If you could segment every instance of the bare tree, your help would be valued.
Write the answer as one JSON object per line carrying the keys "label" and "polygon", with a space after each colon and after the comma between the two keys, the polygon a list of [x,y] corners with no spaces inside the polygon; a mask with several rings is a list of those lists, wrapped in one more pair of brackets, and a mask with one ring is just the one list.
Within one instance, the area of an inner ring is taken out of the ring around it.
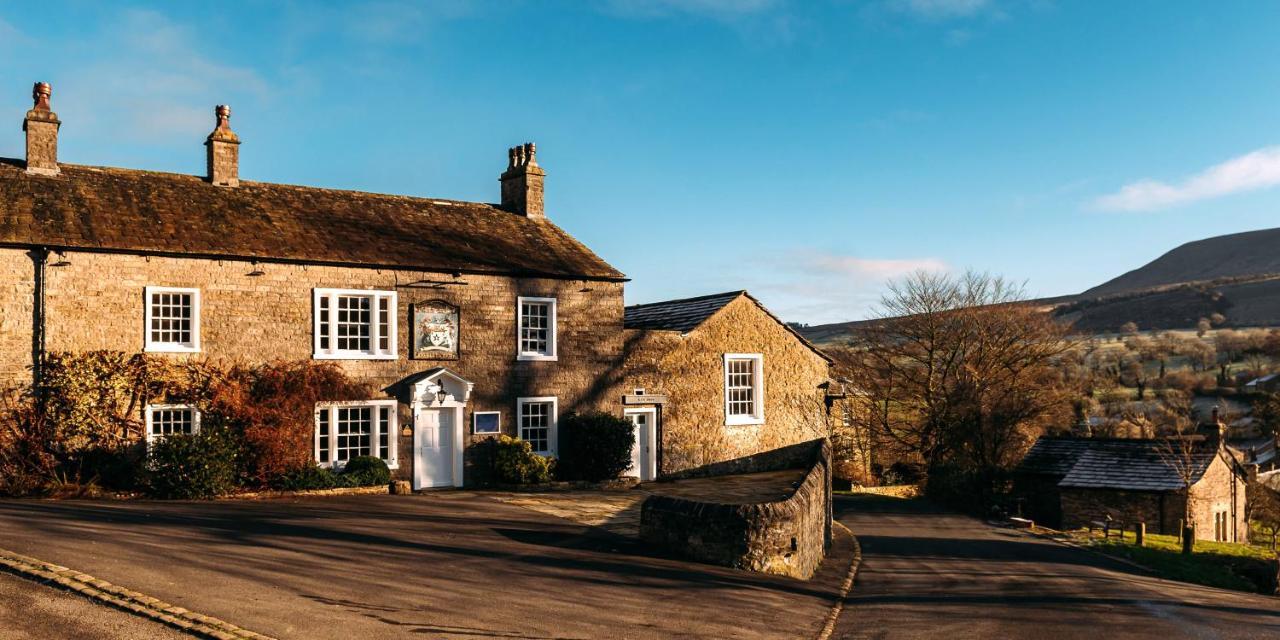
{"label": "bare tree", "polygon": [[958,277],[920,272],[892,284],[875,321],[865,327],[856,343],[860,353],[852,373],[856,384],[866,395],[878,434],[919,457],[931,471],[944,464],[962,465],[989,483],[999,470],[1011,466],[1040,431],[1047,416],[1070,415],[1071,407],[1057,363],[1074,346],[1065,328],[1034,307],[1020,303],[1023,289],[1001,278],[971,272]]}
{"label": "bare tree", "polygon": [[1270,541],[1270,547],[1273,552],[1277,550],[1277,541],[1280,536],[1280,493],[1258,482],[1254,482],[1249,485],[1246,494],[1248,496],[1246,521],[1257,523],[1262,532],[1268,536]]}
{"label": "bare tree", "polygon": [[[1162,432],[1157,440],[1156,451],[1162,462],[1176,474],[1185,497],[1183,513],[1184,527],[1196,529],[1194,502],[1191,488],[1199,478],[1208,462],[1205,458],[1215,453],[1208,451],[1204,438],[1196,433],[1196,422],[1190,402],[1185,399],[1168,399],[1160,405],[1157,420]],[[1184,550],[1188,550],[1191,546],[1184,542]]]}
{"label": "bare tree", "polygon": [[1202,338],[1212,329],[1212,324],[1210,320],[1202,317],[1198,321],[1196,327],[1196,336]]}

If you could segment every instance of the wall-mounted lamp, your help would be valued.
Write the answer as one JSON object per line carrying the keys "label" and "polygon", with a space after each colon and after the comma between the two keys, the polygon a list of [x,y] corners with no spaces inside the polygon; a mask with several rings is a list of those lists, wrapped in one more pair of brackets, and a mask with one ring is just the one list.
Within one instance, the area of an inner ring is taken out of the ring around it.
{"label": "wall-mounted lamp", "polygon": [[443,404],[447,398],[448,394],[443,385],[444,384],[438,384],[436,393],[435,393],[437,400],[439,404]]}
{"label": "wall-mounted lamp", "polygon": [[265,275],[265,272],[259,267],[257,261],[252,261],[253,270],[247,274],[247,276],[254,277]]}
{"label": "wall-mounted lamp", "polygon": [[55,267],[63,267],[70,266],[71,262],[67,258],[64,252],[59,251],[54,253],[58,258],[48,266]]}

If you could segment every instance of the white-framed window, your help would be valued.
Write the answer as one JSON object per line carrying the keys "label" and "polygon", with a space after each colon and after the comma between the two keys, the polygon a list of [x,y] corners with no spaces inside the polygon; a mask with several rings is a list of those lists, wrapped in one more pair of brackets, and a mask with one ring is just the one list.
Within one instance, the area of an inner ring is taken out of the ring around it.
{"label": "white-framed window", "polygon": [[380,458],[392,469],[397,469],[398,401],[393,399],[324,403],[317,404],[315,412],[315,460],[322,467],[342,468],[350,459],[359,456],[372,456]]}
{"label": "white-framed window", "polygon": [[314,359],[397,359],[397,294],[393,291],[334,289],[314,289]]}
{"label": "white-framed window", "polygon": [[764,423],[762,354],[724,354],[724,365],[725,425],[750,425]]}
{"label": "white-framed window", "polygon": [[557,360],[557,302],[556,298],[534,297],[517,297],[517,359],[522,360]]}
{"label": "white-framed window", "polygon": [[530,443],[534,452],[541,455],[552,456],[556,455],[558,440],[557,428],[558,422],[558,399],[552,395],[548,397],[527,397],[518,399],[517,421],[519,438]]}
{"label": "white-framed window", "polygon": [[473,434],[480,435],[489,435],[501,433],[501,412],[497,411],[477,411],[473,413]]}
{"label": "white-framed window", "polygon": [[166,352],[189,353],[200,351],[200,290],[196,288],[187,288],[147,286],[144,293],[144,352]]}
{"label": "white-framed window", "polygon": [[149,445],[154,442],[174,434],[191,435],[198,433],[200,425],[200,412],[194,406],[185,404],[152,404],[145,407],[145,425],[146,443]]}

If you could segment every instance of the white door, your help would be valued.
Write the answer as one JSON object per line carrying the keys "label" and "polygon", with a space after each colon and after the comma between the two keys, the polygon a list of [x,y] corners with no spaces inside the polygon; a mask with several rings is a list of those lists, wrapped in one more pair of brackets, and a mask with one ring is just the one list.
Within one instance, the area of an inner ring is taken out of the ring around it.
{"label": "white door", "polygon": [[634,424],[635,442],[632,451],[632,463],[624,475],[638,478],[642,481],[651,481],[655,478],[656,458],[655,438],[656,430],[656,411],[652,409],[634,409],[625,411],[625,416]]}
{"label": "white door", "polygon": [[417,488],[448,486],[453,486],[453,432],[454,408],[421,408],[418,412],[415,427],[415,477]]}

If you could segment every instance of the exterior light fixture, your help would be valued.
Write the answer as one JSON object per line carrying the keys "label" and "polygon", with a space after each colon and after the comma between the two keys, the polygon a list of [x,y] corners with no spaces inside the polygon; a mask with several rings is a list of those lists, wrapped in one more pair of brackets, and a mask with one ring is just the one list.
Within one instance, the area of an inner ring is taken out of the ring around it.
{"label": "exterior light fixture", "polygon": [[442,383],[437,385],[437,390],[435,394],[439,404],[443,404],[446,399],[448,394]]}
{"label": "exterior light fixture", "polygon": [[64,252],[54,252],[58,259],[49,265],[52,267],[63,267],[70,266],[71,262],[67,258]]}
{"label": "exterior light fixture", "polygon": [[252,264],[253,268],[251,272],[247,274],[247,276],[254,277],[265,275],[265,273],[258,265],[257,261],[253,261]]}

